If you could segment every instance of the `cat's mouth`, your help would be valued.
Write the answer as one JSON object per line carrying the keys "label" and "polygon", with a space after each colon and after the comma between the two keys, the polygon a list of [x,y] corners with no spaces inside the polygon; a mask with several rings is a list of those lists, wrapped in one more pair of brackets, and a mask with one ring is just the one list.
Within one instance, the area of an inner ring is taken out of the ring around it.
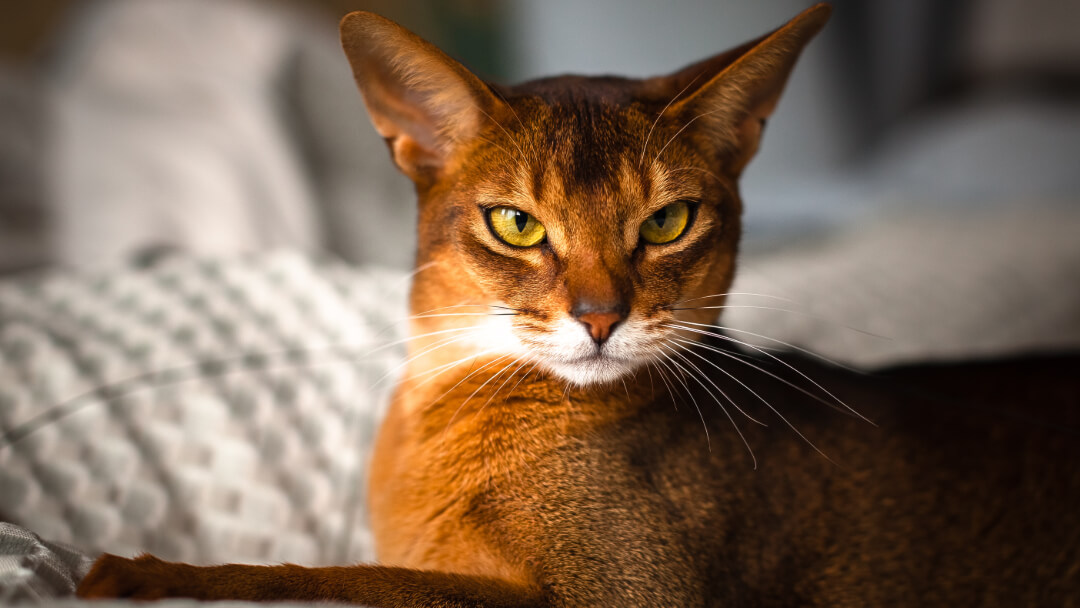
{"label": "cat's mouth", "polygon": [[629,359],[608,354],[599,349],[593,353],[568,360],[558,360],[548,361],[547,365],[551,372],[574,385],[582,386],[612,383],[627,375],[632,373],[643,363],[635,359]]}
{"label": "cat's mouth", "polygon": [[627,319],[601,344],[597,344],[580,322],[567,318],[541,334],[529,334],[523,341],[527,349],[539,357],[542,366],[551,373],[575,386],[584,386],[610,384],[635,373],[655,357],[656,344],[653,339],[647,338],[639,319]]}

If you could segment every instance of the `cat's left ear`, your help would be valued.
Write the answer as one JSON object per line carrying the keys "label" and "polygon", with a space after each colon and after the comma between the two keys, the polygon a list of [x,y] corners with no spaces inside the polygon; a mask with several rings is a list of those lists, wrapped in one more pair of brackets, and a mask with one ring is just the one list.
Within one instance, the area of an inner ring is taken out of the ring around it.
{"label": "cat's left ear", "polygon": [[807,9],[774,32],[686,68],[670,76],[654,79],[652,84],[674,90],[679,98],[665,114],[675,117],[678,125],[691,126],[693,133],[700,133],[710,142],[721,147],[720,153],[726,158],[725,167],[733,176],[738,176],[756,152],[765,121],[773,112],[793,67],[803,48],[822,28],[831,14],[831,6],[823,3]]}
{"label": "cat's left ear", "polygon": [[448,162],[459,145],[470,140],[480,131],[483,121],[500,113],[503,104],[479,78],[433,45],[393,22],[375,14],[361,11],[348,14],[340,24],[341,41],[375,128],[386,141],[397,166],[418,184],[430,183]]}

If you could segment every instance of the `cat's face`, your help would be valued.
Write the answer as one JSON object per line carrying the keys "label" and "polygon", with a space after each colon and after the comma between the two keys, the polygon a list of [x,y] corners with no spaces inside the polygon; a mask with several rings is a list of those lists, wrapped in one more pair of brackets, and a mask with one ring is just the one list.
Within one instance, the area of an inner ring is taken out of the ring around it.
{"label": "cat's face", "polygon": [[741,214],[736,178],[755,151],[765,117],[770,114],[797,53],[828,15],[806,12],[777,32],[668,76],[642,80],[570,77],[547,79],[505,89],[487,85],[433,47],[385,19],[361,12],[342,22],[343,42],[377,129],[386,138],[396,164],[416,182],[420,201],[418,268],[413,290],[414,333],[443,336],[462,331],[454,347],[531,363],[579,386],[612,382],[667,354],[678,331],[673,321],[705,322],[715,317],[715,308],[702,309],[686,303],[719,305],[733,277]]}
{"label": "cat's face", "polygon": [[[469,161],[448,171],[445,179],[454,186],[425,194],[422,208],[420,265],[434,262],[444,272],[453,269],[450,283],[431,278],[441,272],[434,268],[417,276],[417,312],[458,304],[492,305],[493,316],[473,315],[468,321],[483,329],[473,337],[478,348],[528,354],[539,359],[542,367],[578,385],[612,381],[664,353],[674,316],[692,320],[695,311],[677,309],[683,300],[725,291],[731,279],[739,233],[740,206],[733,179],[713,163],[708,150],[696,150],[689,140],[673,138],[678,123],[654,124],[656,116],[669,99],[628,104],[579,97],[569,100],[546,90],[544,95],[511,91],[506,98],[513,111],[483,129],[468,154]],[[638,83],[626,82],[626,101],[634,98]],[[441,325],[447,325],[454,317],[443,317]]]}

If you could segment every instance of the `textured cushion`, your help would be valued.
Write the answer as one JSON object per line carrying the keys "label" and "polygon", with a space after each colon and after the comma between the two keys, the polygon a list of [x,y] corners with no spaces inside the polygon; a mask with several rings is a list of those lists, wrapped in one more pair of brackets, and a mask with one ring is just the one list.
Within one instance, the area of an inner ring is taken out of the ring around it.
{"label": "textured cushion", "polygon": [[168,259],[152,268],[84,275],[64,274],[0,285],[0,509],[0,515],[46,537],[88,550],[130,554],[148,550],[165,558],[201,563],[228,561],[259,562],[345,563],[372,558],[371,542],[365,529],[364,470],[368,447],[393,379],[387,377],[401,357],[406,280],[402,273],[358,271],[285,253],[224,262],[189,258]]}
{"label": "textured cushion", "polygon": [[29,531],[12,524],[0,522],[0,605],[7,605],[17,602],[37,602],[50,598],[72,594],[78,582],[88,570],[91,563],[90,558],[69,547],[45,541]]}

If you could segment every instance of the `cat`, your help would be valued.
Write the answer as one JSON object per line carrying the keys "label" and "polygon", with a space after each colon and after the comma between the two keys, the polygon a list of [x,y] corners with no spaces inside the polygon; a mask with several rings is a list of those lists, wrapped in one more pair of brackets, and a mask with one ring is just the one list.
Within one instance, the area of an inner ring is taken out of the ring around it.
{"label": "cat", "polygon": [[[1075,411],[1080,389],[1064,379],[1078,367],[1076,357],[915,368],[868,377],[805,359],[731,350],[715,319],[734,276],[742,205],[736,180],[752,157],[800,51],[826,23],[832,9],[816,4],[771,33],[666,76],[646,79],[564,76],[504,87],[487,84],[430,44],[392,22],[370,13],[351,13],[341,23],[343,45],[377,131],[385,138],[394,164],[414,181],[419,199],[419,236],[408,363],[378,440],[371,472],[371,519],[382,564],[326,568],[232,565],[197,567],[153,558],[102,556],[77,590],[81,597],[342,601],[377,606],[1038,605],[1080,603],[1080,488]],[[1026,404],[1018,419],[1002,411],[1013,401]]]}

